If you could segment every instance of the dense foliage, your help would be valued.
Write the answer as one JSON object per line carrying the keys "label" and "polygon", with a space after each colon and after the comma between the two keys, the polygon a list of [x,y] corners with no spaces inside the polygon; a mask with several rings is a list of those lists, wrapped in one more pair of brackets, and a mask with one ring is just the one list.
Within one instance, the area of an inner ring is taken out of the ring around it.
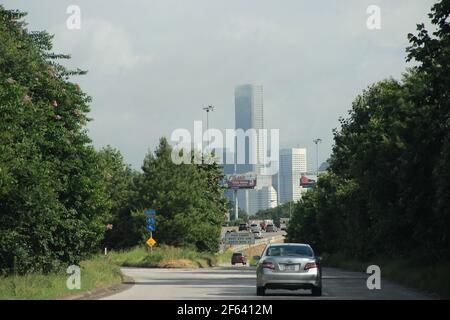
{"label": "dense foliage", "polygon": [[97,164],[98,156],[90,144],[90,140],[83,128],[87,120],[89,98],[80,90],[79,86],[68,81],[69,76],[82,73],[67,70],[56,61],[67,56],[51,54],[51,37],[43,32],[29,32],[22,21],[23,13],[6,10],[0,5],[0,195],[0,269],[22,272],[36,270],[49,271],[61,261],[71,263],[78,262],[83,255],[92,251],[103,238],[104,223],[109,213],[109,204],[103,182],[102,173]]}
{"label": "dense foliage", "polygon": [[77,263],[85,256],[100,249],[104,245],[114,248],[124,248],[136,245],[149,235],[145,228],[144,209],[149,208],[157,209],[157,230],[155,236],[158,242],[182,246],[189,245],[201,250],[214,251],[218,249],[221,224],[224,220],[226,204],[220,184],[222,178],[221,169],[217,164],[189,165],[174,165],[170,157],[171,149],[164,138],[155,153],[149,153],[144,161],[143,173],[136,172],[126,165],[120,152],[110,147],[95,151],[85,129],[90,98],[69,78],[86,72],[68,70],[57,61],[70,57],[52,53],[52,37],[46,33],[27,31],[23,12],[6,10],[0,5],[0,273],[48,272],[64,265]]}
{"label": "dense foliage", "polygon": [[154,208],[157,213],[157,219],[155,237],[162,243],[179,246],[192,246],[202,251],[217,251],[219,246],[220,228],[225,219],[226,207],[226,201],[223,194],[224,190],[219,186],[223,178],[223,173],[219,165],[215,163],[198,165],[186,164],[177,165],[172,162],[171,157],[172,149],[165,138],[162,138],[158,147],[154,153],[148,153],[143,164],[143,173],[138,182],[138,208]]}
{"label": "dense foliage", "polygon": [[341,129],[334,132],[335,142],[328,172],[320,177],[317,187],[298,204],[288,230],[290,240],[310,242],[320,251],[330,253],[339,253],[362,259],[380,255],[408,257],[439,260],[450,258],[450,160],[449,156],[450,148],[450,1],[442,1],[433,6],[430,16],[432,23],[437,27],[431,36],[422,23],[418,27],[418,35],[409,34],[410,46],[407,50],[407,59],[416,61],[418,66],[407,71],[401,81],[389,79],[371,86],[354,100],[349,118],[341,120]]}
{"label": "dense foliage", "polygon": [[142,237],[142,226],[146,217],[139,214],[132,214],[133,204],[137,196],[135,182],[140,173],[133,170],[126,164],[120,151],[109,146],[99,151],[99,165],[102,170],[109,200],[111,204],[111,218],[108,224],[110,224],[112,229],[107,229],[105,233],[105,237],[103,245],[109,249],[116,248],[126,248],[138,244]]}
{"label": "dense foliage", "polygon": [[150,236],[150,232],[145,228],[145,209],[152,209],[156,210],[156,230],[152,235],[158,243],[186,247],[190,247],[203,251],[217,252],[219,246],[220,228],[224,221],[227,206],[223,190],[220,185],[223,175],[221,168],[215,163],[197,165],[187,164],[175,165],[171,158],[172,148],[165,138],[161,138],[160,143],[155,152],[149,152],[144,160],[141,173],[132,172],[128,167],[124,165],[120,153],[111,149],[102,150],[101,155],[111,169],[109,173],[111,181],[109,185],[116,190],[110,193],[118,202],[113,211],[113,229],[107,232],[106,245],[115,249],[129,247],[142,243]]}

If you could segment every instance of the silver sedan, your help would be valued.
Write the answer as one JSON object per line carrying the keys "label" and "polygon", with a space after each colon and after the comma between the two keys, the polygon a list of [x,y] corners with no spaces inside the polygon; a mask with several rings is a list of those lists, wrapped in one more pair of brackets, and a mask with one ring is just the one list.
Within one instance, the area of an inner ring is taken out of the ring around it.
{"label": "silver sedan", "polygon": [[265,295],[265,289],[288,289],[292,290],[303,289],[311,289],[313,296],[321,296],[322,292],[322,274],[319,259],[315,255],[313,250],[308,244],[284,243],[279,244],[271,244],[267,245],[261,257],[254,257],[259,260],[257,267],[257,296]]}

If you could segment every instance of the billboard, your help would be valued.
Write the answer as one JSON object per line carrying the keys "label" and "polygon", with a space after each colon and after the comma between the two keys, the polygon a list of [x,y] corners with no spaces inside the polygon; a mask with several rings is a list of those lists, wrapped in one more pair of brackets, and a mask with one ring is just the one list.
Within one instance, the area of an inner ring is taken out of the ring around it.
{"label": "billboard", "polygon": [[227,175],[225,183],[226,187],[230,189],[252,189],[256,187],[256,184],[257,180],[256,175],[252,174],[233,174],[231,175]]}
{"label": "billboard", "polygon": [[313,188],[315,186],[316,182],[316,181],[307,177],[303,175],[302,175],[300,179],[300,186],[304,188]]}

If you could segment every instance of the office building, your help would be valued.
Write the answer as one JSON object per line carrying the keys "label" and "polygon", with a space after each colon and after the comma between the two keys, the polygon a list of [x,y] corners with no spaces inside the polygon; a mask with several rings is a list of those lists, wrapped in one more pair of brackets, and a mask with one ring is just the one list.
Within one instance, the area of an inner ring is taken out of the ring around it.
{"label": "office building", "polygon": [[276,184],[279,195],[279,200],[280,204],[292,201],[298,201],[302,195],[300,183],[302,175],[307,172],[307,164],[306,149],[302,148],[290,148],[280,150],[279,170],[278,174],[274,179],[274,184]]}
{"label": "office building", "polygon": [[[236,174],[253,173],[257,175],[257,184],[255,189],[245,190],[239,190],[237,193],[238,203],[239,207],[250,214],[254,214],[259,211],[277,206],[277,194],[273,186],[273,181],[272,176],[262,174],[267,150],[265,148],[266,144],[265,137],[256,130],[264,129],[263,94],[263,89],[262,85],[254,84],[246,84],[235,87],[235,129],[247,133],[249,129],[255,129],[256,137],[252,144],[249,140],[248,136],[244,139],[240,140],[240,143],[244,142],[244,148],[240,149],[237,140],[235,142],[235,161],[239,158],[244,158],[244,163],[237,163],[235,169]],[[230,174],[231,167],[225,164],[224,169],[225,173]],[[226,192],[229,199],[233,192]],[[251,157],[252,153],[255,157]]]}
{"label": "office building", "polygon": [[[245,132],[250,129],[254,129],[256,130],[264,128],[263,103],[263,89],[262,85],[250,84],[246,84],[235,87],[235,129],[237,130],[241,129]],[[253,146],[254,150],[250,150],[251,144],[248,138],[245,139],[245,148],[244,155],[236,151],[237,157],[245,157],[245,163],[237,164],[237,173],[255,172],[258,175],[261,171],[262,166],[261,163],[265,154],[263,146],[265,142],[263,136],[257,134],[256,141],[254,141]],[[251,157],[252,152],[256,157],[257,159]],[[238,147],[237,142],[235,147]]]}

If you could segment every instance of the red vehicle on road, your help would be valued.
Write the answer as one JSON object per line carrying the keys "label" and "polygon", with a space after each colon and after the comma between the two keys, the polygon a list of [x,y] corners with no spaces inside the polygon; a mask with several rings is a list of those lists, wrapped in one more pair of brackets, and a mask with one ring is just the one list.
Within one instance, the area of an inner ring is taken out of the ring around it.
{"label": "red vehicle on road", "polygon": [[245,265],[247,264],[247,260],[246,256],[239,252],[236,252],[235,254],[234,252],[231,258],[231,264],[234,265],[238,263],[243,263],[241,264]]}

